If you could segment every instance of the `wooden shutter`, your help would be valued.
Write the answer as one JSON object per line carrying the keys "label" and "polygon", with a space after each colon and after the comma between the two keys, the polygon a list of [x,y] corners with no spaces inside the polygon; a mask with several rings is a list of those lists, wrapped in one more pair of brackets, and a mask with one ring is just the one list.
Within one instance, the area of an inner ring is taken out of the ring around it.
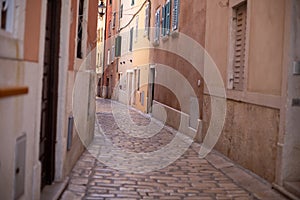
{"label": "wooden shutter", "polygon": [[236,20],[235,26],[235,32],[234,49],[233,70],[233,89],[238,90],[243,90],[244,84],[244,72],[245,64],[246,36],[247,16],[247,4],[245,3],[236,8],[236,15],[233,20]]}

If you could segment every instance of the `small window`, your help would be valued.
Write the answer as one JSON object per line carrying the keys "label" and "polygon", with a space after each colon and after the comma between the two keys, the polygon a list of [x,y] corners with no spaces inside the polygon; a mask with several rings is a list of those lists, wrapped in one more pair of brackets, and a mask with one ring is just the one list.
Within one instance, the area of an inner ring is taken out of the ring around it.
{"label": "small window", "polygon": [[232,31],[233,29],[232,36],[232,40],[233,49],[232,47],[233,62],[230,67],[230,69],[228,87],[230,89],[242,91],[244,87],[244,79],[245,59],[246,47],[247,13],[247,2],[245,2],[233,8]]}
{"label": "small window", "polygon": [[138,40],[138,31],[139,33],[138,25],[139,21],[139,17],[137,14],[136,19],[136,24],[135,37],[135,42],[139,41]]}
{"label": "small window", "polygon": [[110,54],[110,49],[108,49],[107,54],[107,65],[110,65],[110,56],[111,52]]}
{"label": "small window", "polygon": [[150,21],[149,14],[150,16],[150,9],[149,4],[147,4],[145,10],[145,24],[144,35],[149,37],[149,33]]}
{"label": "small window", "polygon": [[131,5],[132,7],[135,3],[135,0],[131,0]]}
{"label": "small window", "polygon": [[111,55],[111,63],[113,63],[115,58],[115,46],[112,46]]}
{"label": "small window", "polygon": [[12,32],[13,31],[14,13],[14,1],[12,0],[0,0],[0,22],[1,24],[0,29],[8,32]]}
{"label": "small window", "polygon": [[133,48],[133,36],[134,28],[131,28],[130,31],[130,40],[129,47],[129,51],[132,52]]}
{"label": "small window", "polygon": [[159,42],[160,32],[160,10],[159,8],[156,12],[155,17],[155,29],[154,42],[158,42],[157,43]]}
{"label": "small window", "polygon": [[77,35],[77,58],[83,58],[82,46],[83,32],[83,20],[84,4],[84,0],[80,0],[79,3],[78,14],[78,18]]}
{"label": "small window", "polygon": [[110,19],[109,21],[108,34],[108,36],[111,36],[112,30],[112,23]]}
{"label": "small window", "polygon": [[114,29],[116,25],[116,12],[114,12],[113,15],[113,20],[112,29]]}
{"label": "small window", "polygon": [[112,0],[109,0],[110,5],[112,5]]}
{"label": "small window", "polygon": [[123,16],[123,4],[121,4],[120,9],[120,15],[119,13],[121,19]]}

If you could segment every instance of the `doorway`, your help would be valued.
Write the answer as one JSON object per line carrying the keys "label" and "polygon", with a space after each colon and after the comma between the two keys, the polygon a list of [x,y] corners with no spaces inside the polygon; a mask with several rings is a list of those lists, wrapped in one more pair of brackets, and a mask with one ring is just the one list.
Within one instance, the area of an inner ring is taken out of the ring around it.
{"label": "doorway", "polygon": [[152,113],[152,109],[154,97],[154,93],[155,77],[155,69],[154,67],[150,67],[149,76],[149,84],[148,88],[149,86],[148,93],[148,101],[147,105],[148,105],[147,111],[148,113]]}
{"label": "doorway", "polygon": [[55,169],[55,154],[56,132],[57,109],[58,87],[58,74],[59,52],[59,45],[61,5],[61,0],[48,0],[47,3],[46,29],[45,36],[44,63],[43,74],[43,82],[41,106],[41,119],[40,140],[40,144],[39,159],[42,165],[41,170],[41,189],[46,185],[50,184],[54,181]]}

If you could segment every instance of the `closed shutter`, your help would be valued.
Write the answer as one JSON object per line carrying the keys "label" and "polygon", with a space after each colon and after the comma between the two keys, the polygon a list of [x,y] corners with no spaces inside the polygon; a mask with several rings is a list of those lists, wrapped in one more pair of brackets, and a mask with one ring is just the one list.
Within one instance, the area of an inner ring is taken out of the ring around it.
{"label": "closed shutter", "polygon": [[177,30],[178,28],[178,24],[179,8],[179,0],[174,0],[173,10],[172,21],[172,30]]}
{"label": "closed shutter", "polygon": [[115,55],[116,57],[120,57],[121,55],[121,47],[122,37],[121,36],[117,36],[115,40]]}
{"label": "closed shutter", "polygon": [[110,63],[110,50],[108,48],[107,55],[107,65],[111,64]]}
{"label": "closed shutter", "polygon": [[166,26],[165,24],[166,31],[166,34],[169,34],[170,32],[170,9],[171,11],[170,7],[171,5],[170,0],[168,0],[166,4],[166,21],[165,19],[166,23],[165,22]]}
{"label": "closed shutter", "polygon": [[247,16],[247,5],[246,3],[236,8],[236,15],[234,20],[236,20],[234,48],[233,70],[233,89],[238,90],[243,90],[244,84],[244,78],[245,58],[246,36]]}
{"label": "closed shutter", "polygon": [[144,35],[149,35],[149,4],[147,4],[145,10],[145,26]]}
{"label": "closed shutter", "polygon": [[132,27],[130,30],[130,38],[129,51],[132,51],[133,47],[133,31],[134,31]]}
{"label": "closed shutter", "polygon": [[156,14],[155,15],[155,39],[154,37],[155,42],[158,42],[159,41],[160,31],[160,10],[157,10]]}
{"label": "closed shutter", "polygon": [[139,33],[138,26],[139,20],[139,16],[136,16],[136,33],[135,36],[136,34],[135,40],[137,43],[138,39],[138,31]]}
{"label": "closed shutter", "polygon": [[165,10],[166,12],[165,8],[167,7],[163,6],[162,7],[162,24],[161,35],[164,36],[165,34],[165,21],[166,23],[165,19],[166,14]]}

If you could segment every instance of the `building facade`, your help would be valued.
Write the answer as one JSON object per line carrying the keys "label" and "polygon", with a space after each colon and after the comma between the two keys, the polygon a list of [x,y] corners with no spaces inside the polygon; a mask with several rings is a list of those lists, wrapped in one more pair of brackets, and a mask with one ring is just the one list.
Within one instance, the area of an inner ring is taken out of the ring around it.
{"label": "building facade", "polygon": [[[231,159],[262,177],[275,185],[279,185],[292,192],[299,191],[300,171],[299,137],[295,136],[297,131],[299,136],[299,126],[294,120],[300,115],[299,108],[295,103],[299,97],[299,76],[296,72],[296,66],[299,61],[299,45],[299,40],[295,35],[299,27],[299,1],[290,0],[286,1],[232,0],[222,2],[214,1],[207,1],[205,48],[215,62],[221,73],[226,86],[227,102],[227,112],[225,126],[217,144],[216,149]],[[203,131],[204,135],[210,118],[209,109],[209,103],[210,95],[206,89],[204,92]]]}
{"label": "building facade", "polygon": [[[76,78],[87,72],[79,71],[81,63],[89,57],[89,51],[95,47],[97,10],[97,1],[75,0],[70,1],[62,0],[49,1],[31,0],[1,1],[0,58],[0,92],[0,104],[1,116],[0,125],[1,129],[0,154],[0,176],[2,180],[0,184],[0,199],[40,199],[42,195],[41,188],[45,189],[48,185],[66,182],[66,178],[76,161],[83,151],[84,147],[78,135],[78,130],[87,133],[83,135],[84,142],[88,143],[92,136],[93,130],[87,128],[89,123],[93,123],[93,117],[86,116],[85,121],[72,129],[73,117],[79,111],[89,110],[88,106],[72,109],[72,99],[77,95],[71,93],[76,84]],[[91,68],[95,68],[95,61],[91,60],[87,65]],[[91,93],[84,101],[94,103],[90,97],[95,96]],[[89,91],[87,87],[78,88],[78,90]],[[92,77],[87,80],[92,81]]]}

